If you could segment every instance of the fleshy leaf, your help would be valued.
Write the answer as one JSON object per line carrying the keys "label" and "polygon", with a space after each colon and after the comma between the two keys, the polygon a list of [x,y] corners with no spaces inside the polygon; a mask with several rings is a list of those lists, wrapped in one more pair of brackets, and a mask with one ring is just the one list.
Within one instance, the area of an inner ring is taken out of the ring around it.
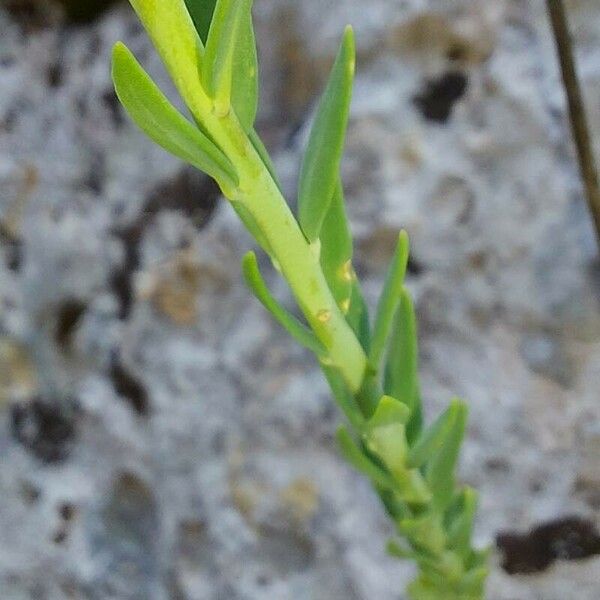
{"label": "fleshy leaf", "polygon": [[231,163],[214,143],[176,110],[156,85],[124,44],[118,42],[113,49],[112,74],[117,96],[134,122],[155,142],[169,152],[208,174],[220,182],[237,183],[237,175]]}
{"label": "fleshy leaf", "polygon": [[349,390],[343,377],[336,368],[325,364],[321,364],[322,369],[337,403],[355,429],[362,430],[364,423],[364,419],[359,406],[354,396]]}
{"label": "fleshy leaf", "polygon": [[258,225],[253,215],[243,203],[232,199],[230,203],[250,234],[251,234],[262,249],[273,259],[273,252],[267,239]]}
{"label": "fleshy leaf", "polygon": [[452,522],[448,529],[448,546],[457,550],[463,554],[470,552],[470,543],[478,500],[477,494],[472,488],[466,487],[462,492],[462,500],[459,513]]}
{"label": "fleshy leaf", "polygon": [[253,252],[248,252],[243,259],[243,272],[247,283],[257,298],[263,305],[288,332],[296,341],[319,356],[323,356],[326,351],[311,331],[280,305],[278,301],[272,296],[265,283],[260,273],[256,257]]}
{"label": "fleshy leaf", "polygon": [[320,259],[322,268],[328,284],[338,305],[345,315],[350,310],[353,284],[355,277],[351,262],[352,256],[352,241],[345,210],[341,181],[338,180],[331,204],[323,222],[321,233],[321,244]]}
{"label": "fleshy leaf", "polygon": [[371,335],[368,308],[364,299],[360,285],[356,277],[352,285],[352,290],[350,308],[346,316],[347,321],[357,336],[365,352],[369,353]]}
{"label": "fleshy leaf", "polygon": [[390,396],[384,396],[380,399],[375,412],[368,422],[369,429],[384,426],[396,424],[400,424],[404,425],[407,421],[410,415],[409,411],[405,404]]}
{"label": "fleshy leaf", "polygon": [[256,151],[260,157],[276,185],[281,191],[281,185],[275,170],[274,165],[268,152],[260,137],[254,129],[252,129],[248,132],[248,136],[252,143]]}
{"label": "fleshy leaf", "polygon": [[[233,88],[231,94],[231,102],[235,112],[246,133],[250,134],[256,116],[258,105],[258,63],[255,38],[250,7],[242,13],[238,33],[233,50]],[[206,44],[217,0],[185,0],[189,11],[202,42]]]}
{"label": "fleshy leaf", "polygon": [[383,488],[393,488],[395,484],[392,477],[373,463],[356,444],[347,430],[342,425],[337,432],[337,440],[342,454],[347,461],[359,471],[366,475],[379,486]]}
{"label": "fleshy leaf", "polygon": [[228,113],[231,106],[233,78],[233,71],[236,45],[240,37],[240,31],[244,12],[250,12],[251,0],[217,0],[207,40],[202,69],[202,79],[204,88],[215,101],[215,106],[218,114],[224,116]]}
{"label": "fleshy leaf", "polygon": [[464,403],[456,401],[456,415],[452,426],[449,430],[441,447],[428,462],[426,470],[426,478],[434,497],[433,502],[435,507],[439,510],[444,510],[451,502],[455,484],[455,471],[461,443],[465,433],[468,414],[468,409]]}
{"label": "fleshy leaf", "polygon": [[236,42],[233,67],[233,80],[232,103],[235,112],[245,132],[249,134],[252,130],[257,113],[259,96],[258,85],[258,60],[251,9],[251,1],[248,7],[242,14],[238,38]]}
{"label": "fleshy leaf", "polygon": [[409,249],[408,235],[405,231],[401,231],[392,261],[388,270],[383,290],[378,305],[373,333],[369,358],[372,366],[377,370],[384,351],[400,299],[408,261]]}
{"label": "fleshy leaf", "polygon": [[422,414],[418,381],[418,355],[416,321],[413,303],[407,290],[403,288],[400,295],[400,300],[389,342],[384,375],[384,392],[398,399],[406,404],[411,412],[411,418],[407,426],[407,439],[412,444],[422,427]]}
{"label": "fleshy leaf", "polygon": [[433,424],[424,430],[411,448],[408,456],[407,463],[410,468],[419,468],[427,462],[439,449],[446,439],[448,432],[452,427],[460,410],[460,402],[454,400],[446,411],[443,412]]}
{"label": "fleshy leaf", "polygon": [[319,237],[321,228],[333,197],[338,178],[350,106],[355,63],[355,49],[352,29],[347,27],[324,93],[319,104],[304,157],[300,175],[298,205],[300,225],[309,242],[314,243]]}

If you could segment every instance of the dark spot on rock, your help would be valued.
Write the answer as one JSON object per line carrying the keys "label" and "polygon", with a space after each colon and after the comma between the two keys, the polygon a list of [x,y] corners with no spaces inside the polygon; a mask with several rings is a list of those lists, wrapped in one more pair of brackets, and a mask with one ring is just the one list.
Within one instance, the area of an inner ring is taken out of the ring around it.
{"label": "dark spot on rock", "polygon": [[513,532],[500,533],[497,537],[496,542],[503,555],[502,567],[508,574],[520,574],[540,572],[546,570],[555,560],[577,560],[600,554],[600,536],[591,521],[578,517],[568,517],[540,524],[524,534]]}
{"label": "dark spot on rock", "polygon": [[58,545],[63,544],[67,539],[67,531],[61,528],[54,534],[53,539],[52,537],[54,543]]}
{"label": "dark spot on rock", "polygon": [[111,359],[111,363],[109,375],[117,394],[127,400],[138,414],[144,416],[149,413],[149,401],[146,389],[142,382],[127,370],[116,355]]}
{"label": "dark spot on rock", "polygon": [[113,88],[108,88],[102,95],[102,101],[104,105],[109,111],[114,125],[118,128],[122,126],[125,121],[122,107]]}
{"label": "dark spot on rock", "polygon": [[197,229],[201,229],[208,223],[217,205],[220,194],[217,184],[210,178],[189,167],[184,167],[175,177],[158,185],[149,195],[137,220],[125,227],[114,232],[123,244],[125,257],[120,267],[111,274],[110,284],[120,303],[119,318],[123,320],[129,316],[133,304],[134,294],[133,277],[140,264],[139,248],[146,226],[163,210],[177,210],[190,219]]}
{"label": "dark spot on rock", "polygon": [[178,211],[191,220],[195,227],[199,229],[206,225],[215,210],[220,195],[220,191],[217,185],[212,179],[192,168],[184,167],[175,177],[158,185],[149,195],[144,208],[146,215],[153,216],[164,210],[173,210]]}
{"label": "dark spot on rock", "polygon": [[55,463],[66,459],[72,449],[76,436],[76,423],[78,408],[75,402],[71,400],[67,402],[57,403],[46,402],[39,398],[35,398],[26,404],[17,404],[12,407],[11,416],[11,423],[12,433],[16,440],[29,450],[40,460],[47,463]]}
{"label": "dark spot on rock", "polygon": [[21,494],[25,503],[28,505],[32,505],[38,502],[41,496],[41,491],[39,487],[28,481],[23,481],[21,485]]}
{"label": "dark spot on rock", "polygon": [[584,476],[579,476],[574,483],[574,492],[583,497],[584,501],[594,510],[600,510],[600,483],[594,479],[590,479]]}
{"label": "dark spot on rock", "polygon": [[97,584],[94,588],[94,595],[98,598],[118,598],[132,600],[152,598],[164,582],[164,568],[160,551],[162,534],[158,503],[149,484],[134,473],[124,472],[116,480],[107,494],[102,494],[102,505],[90,519],[85,530],[90,556],[98,566]]}
{"label": "dark spot on rock", "polygon": [[453,62],[465,60],[468,54],[468,50],[467,46],[463,43],[457,42],[453,42],[448,48],[446,52],[446,56],[449,60]]}
{"label": "dark spot on rock", "polygon": [[442,74],[439,78],[427,81],[422,91],[413,98],[414,103],[424,117],[429,120],[440,123],[445,123],[450,117],[455,103],[463,96],[467,89],[468,85],[468,78],[463,72],[453,71]]}
{"label": "dark spot on rock", "polygon": [[142,239],[145,223],[144,215],[139,220],[128,226],[122,228],[116,232],[117,237],[121,240],[124,250],[124,258],[122,263],[111,275],[110,280],[110,284],[119,302],[119,319],[124,320],[129,316],[133,304],[134,294],[133,278],[139,266],[140,261],[139,252],[139,245]]}
{"label": "dark spot on rock", "polygon": [[501,457],[489,457],[485,462],[485,467],[488,471],[495,472],[503,472],[505,473],[510,471],[510,464],[505,458]]}
{"label": "dark spot on rock", "polygon": [[63,521],[67,522],[71,521],[74,517],[76,513],[76,507],[72,504],[68,502],[64,502],[59,506],[58,511],[60,516]]}
{"label": "dark spot on rock", "polygon": [[52,4],[46,0],[4,0],[4,7],[25,34],[30,34],[46,28],[52,25],[55,20],[56,12],[53,8]]}
{"label": "dark spot on rock", "polygon": [[57,344],[67,351],[71,350],[73,335],[82,318],[85,313],[87,307],[85,303],[75,299],[68,299],[62,303],[58,309],[55,337]]}
{"label": "dark spot on rock", "polygon": [[114,4],[116,0],[58,0],[59,3],[63,5],[68,22],[74,24],[85,24],[90,23],[98,19],[107,8]]}
{"label": "dark spot on rock", "polygon": [[50,65],[49,64],[46,74],[46,79],[49,87],[54,88],[60,87],[63,81],[63,70],[61,64],[56,62]]}
{"label": "dark spot on rock", "polygon": [[104,186],[105,176],[105,164],[106,162],[104,156],[98,152],[94,152],[90,159],[86,175],[83,184],[84,182],[85,187],[97,195],[101,194]]}
{"label": "dark spot on rock", "polygon": [[292,573],[305,571],[315,564],[316,556],[316,550],[312,541],[306,534],[291,527],[263,526],[260,530],[261,536],[259,546],[257,550],[257,556],[263,560],[277,573],[283,576],[288,576]]}
{"label": "dark spot on rock", "polygon": [[421,262],[411,254],[408,259],[407,268],[407,273],[412,274],[410,275],[418,276],[422,275],[425,269]]}

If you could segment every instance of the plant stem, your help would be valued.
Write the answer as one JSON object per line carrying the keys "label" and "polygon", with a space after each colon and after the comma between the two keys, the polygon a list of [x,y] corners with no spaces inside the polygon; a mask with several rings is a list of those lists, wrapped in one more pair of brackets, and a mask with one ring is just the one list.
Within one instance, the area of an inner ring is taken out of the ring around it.
{"label": "plant stem", "polygon": [[586,193],[589,208],[594,224],[599,250],[600,248],[600,187],[585,108],[573,53],[573,46],[563,0],[547,0],[547,7],[553,30],[569,107],[570,120],[577,152],[579,167]]}
{"label": "plant stem", "polygon": [[232,112],[221,118],[212,113],[210,117],[205,114],[203,121],[209,132],[220,145],[236,168],[239,178],[239,186],[230,192],[230,199],[243,204],[252,216],[267,242],[274,258],[282,272],[312,330],[327,350],[327,362],[336,367],[343,376],[350,390],[355,394],[360,389],[368,360],[363,349],[336,302],[321,267],[317,248],[309,244],[272,176]]}

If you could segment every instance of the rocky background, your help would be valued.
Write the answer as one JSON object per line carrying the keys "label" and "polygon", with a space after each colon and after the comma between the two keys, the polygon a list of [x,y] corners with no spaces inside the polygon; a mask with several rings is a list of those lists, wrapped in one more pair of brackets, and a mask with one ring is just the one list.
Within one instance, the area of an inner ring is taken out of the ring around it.
{"label": "rocky background", "polygon": [[[124,39],[166,90],[173,90],[129,6],[121,2],[3,0],[0,11],[0,596],[5,600],[401,600],[412,568],[385,556],[383,543],[392,530],[368,483],[338,457],[332,436],[340,419],[314,362],[273,323],[241,283],[239,262],[251,242],[212,184],[153,145],[127,120],[112,91],[108,68],[111,44]],[[419,312],[423,388],[428,415],[435,415],[453,394],[468,398],[472,408],[469,434],[462,457],[461,478],[482,492],[476,542],[496,547],[488,590],[489,600],[598,600],[600,594],[600,423],[600,266],[574,160],[558,67],[543,2],[520,0],[255,0],[262,69],[261,132],[292,195],[308,123],[344,24],[353,23],[358,36],[358,76],[343,174],[357,243],[356,266],[374,302],[399,227],[409,230],[413,248],[409,280]],[[596,0],[568,2],[594,135],[600,147],[600,6]],[[285,286],[272,276],[279,297],[290,299]]]}

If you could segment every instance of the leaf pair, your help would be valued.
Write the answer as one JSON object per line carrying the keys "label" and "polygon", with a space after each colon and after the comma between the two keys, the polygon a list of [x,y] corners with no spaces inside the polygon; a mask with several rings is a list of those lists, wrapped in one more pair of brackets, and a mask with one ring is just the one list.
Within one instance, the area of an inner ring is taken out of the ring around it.
{"label": "leaf pair", "polygon": [[163,94],[124,44],[118,42],[113,49],[112,76],[117,96],[134,122],[155,142],[169,152],[211,176],[221,184],[228,185],[237,185],[237,175],[233,166],[228,159],[216,145],[192,123],[182,116]]}
{"label": "leaf pair", "polygon": [[232,106],[244,130],[248,133],[253,126],[257,110],[258,99],[257,64],[256,48],[251,15],[252,0],[217,0],[207,38],[202,67],[202,79],[204,88],[210,97],[214,99],[217,116],[226,116]]}
{"label": "leaf pair", "polygon": [[252,0],[184,0],[202,42],[207,47],[203,63],[203,81],[213,93],[224,83],[223,92],[231,88],[231,104],[246,133],[251,133],[258,107],[258,63],[255,38],[251,12]]}

